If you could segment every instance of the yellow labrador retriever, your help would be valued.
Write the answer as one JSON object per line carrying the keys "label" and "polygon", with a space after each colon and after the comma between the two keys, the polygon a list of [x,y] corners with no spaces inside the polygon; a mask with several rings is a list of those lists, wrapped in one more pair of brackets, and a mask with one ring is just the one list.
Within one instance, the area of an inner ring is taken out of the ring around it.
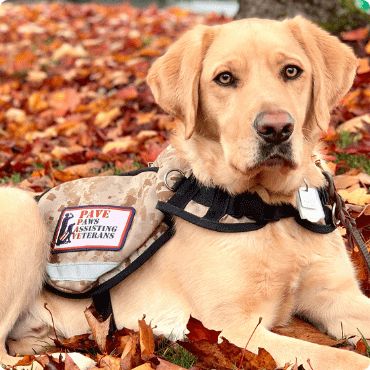
{"label": "yellow labrador retriever", "polygon": [[[171,140],[177,155],[188,163],[197,181],[205,186],[217,186],[232,194],[255,191],[267,203],[290,203],[296,206],[296,191],[306,181],[311,187],[321,187],[325,181],[313,158],[321,131],[328,127],[329,114],[350,87],[354,77],[357,63],[353,52],[337,39],[302,17],[281,21],[249,19],[213,27],[199,26],[186,33],[161,57],[154,63],[149,73],[148,82],[159,105],[166,111],[180,118],[183,122]],[[277,335],[268,330],[273,326],[286,324],[293,314],[300,314],[334,337],[357,335],[359,328],[366,337],[370,338],[370,300],[361,293],[354,270],[338,232],[319,234],[304,229],[291,218],[285,218],[252,232],[220,233],[202,228],[176,218],[176,235],[147,263],[111,291],[114,314],[118,326],[135,327],[137,320],[144,314],[157,326],[157,332],[182,336],[190,313],[209,327],[220,330],[232,342],[243,347],[261,316],[262,321],[249,343],[249,349],[256,352],[261,346],[270,352],[280,366],[288,362],[307,363],[308,358],[315,370],[361,370],[370,368],[370,359],[354,353]],[[32,349],[41,349],[50,332],[51,322],[49,314],[44,308],[45,301],[53,314],[58,335],[67,337],[85,332],[89,329],[83,313],[90,300],[68,300],[42,290],[42,277],[48,253],[48,246],[44,240],[44,227],[36,205],[27,194],[15,189],[3,189],[0,193],[1,214],[0,309],[1,361],[14,364],[15,359],[7,354],[5,343],[8,337],[9,354],[32,353]]]}

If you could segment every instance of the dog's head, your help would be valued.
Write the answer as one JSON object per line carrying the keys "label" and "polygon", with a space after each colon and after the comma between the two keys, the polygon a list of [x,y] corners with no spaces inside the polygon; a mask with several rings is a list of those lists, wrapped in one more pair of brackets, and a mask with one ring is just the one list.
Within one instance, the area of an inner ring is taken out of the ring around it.
{"label": "dog's head", "polygon": [[304,177],[312,178],[310,172],[311,156],[321,130],[326,130],[330,117],[330,112],[349,89],[354,78],[357,61],[352,51],[337,39],[302,17],[281,21],[251,19],[237,21],[219,26],[198,26],[185,34],[169,48],[167,52],[155,62],[149,72],[147,80],[157,102],[166,111],[181,119],[184,125],[178,128],[174,143],[178,150],[192,165],[195,176],[206,184],[216,184],[236,193],[260,186],[271,192],[289,193],[301,185]]}

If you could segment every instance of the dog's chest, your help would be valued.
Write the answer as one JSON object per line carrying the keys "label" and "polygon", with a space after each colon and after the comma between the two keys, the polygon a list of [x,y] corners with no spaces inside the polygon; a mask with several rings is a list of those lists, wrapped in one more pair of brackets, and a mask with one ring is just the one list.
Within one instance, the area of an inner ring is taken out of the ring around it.
{"label": "dog's chest", "polygon": [[[176,222],[176,250],[167,252],[178,264],[179,248],[181,249],[181,260],[183,265],[190,266],[192,271],[197,271],[197,278],[203,282],[202,286],[198,289],[210,291],[217,290],[220,302],[244,301],[245,306],[252,310],[259,309],[263,312],[265,317],[270,317],[271,326],[287,320],[294,308],[296,291],[300,286],[306,268],[314,256],[319,253],[320,237],[301,228],[292,220],[287,219],[272,223],[259,230],[242,233],[221,233],[202,229],[178,218]],[[186,272],[184,284],[192,284]]]}

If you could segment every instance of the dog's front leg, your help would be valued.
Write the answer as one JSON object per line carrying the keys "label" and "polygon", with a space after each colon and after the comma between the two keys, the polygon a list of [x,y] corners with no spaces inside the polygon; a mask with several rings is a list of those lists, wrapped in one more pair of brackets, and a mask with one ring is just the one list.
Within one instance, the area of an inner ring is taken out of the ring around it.
{"label": "dog's front leg", "polygon": [[[316,370],[362,370],[369,369],[370,365],[370,359],[352,352],[316,344],[297,339],[282,336],[271,332],[261,324],[257,328],[252,336],[247,349],[257,354],[259,348],[264,348],[271,354],[279,366],[283,367],[287,363],[295,363],[302,364],[307,369],[312,368]],[[239,326],[225,328],[222,333],[229,340],[240,347],[244,347],[258,322],[257,316],[254,321],[249,318],[244,321],[250,323],[244,326],[239,324],[244,320],[238,320]],[[250,324],[255,321],[254,327]]]}
{"label": "dog's front leg", "polygon": [[48,247],[45,242],[46,238],[45,227],[36,202],[31,195],[21,190],[10,188],[0,188],[0,195],[0,319],[0,362],[9,365],[16,363],[18,359],[7,354],[5,343],[7,337],[22,312],[27,310],[41,290],[45,268],[48,256]]}
{"label": "dog's front leg", "polygon": [[357,283],[354,269],[340,238],[334,236],[327,246],[323,246],[322,253],[315,255],[312,262],[303,274],[301,285],[297,295],[297,311],[322,329],[338,339],[355,335],[354,341],[358,339],[361,332],[366,338],[370,338],[370,299],[361,293],[358,282]]}

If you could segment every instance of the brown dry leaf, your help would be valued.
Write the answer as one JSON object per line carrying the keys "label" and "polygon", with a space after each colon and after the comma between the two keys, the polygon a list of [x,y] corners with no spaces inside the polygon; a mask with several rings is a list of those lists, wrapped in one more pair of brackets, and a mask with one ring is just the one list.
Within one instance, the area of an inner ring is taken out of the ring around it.
{"label": "brown dry leaf", "polygon": [[96,116],[95,121],[95,125],[99,127],[100,128],[104,128],[110,125],[115,119],[121,115],[121,110],[117,107],[114,108],[106,112],[99,112]]}
{"label": "brown dry leaf", "polygon": [[102,322],[99,321],[94,315],[91,307],[88,307],[84,312],[86,318],[96,343],[97,343],[99,350],[103,353],[105,353],[106,349],[106,344],[107,336],[109,332],[111,318],[109,315],[109,318]]}
{"label": "brown dry leaf", "polygon": [[370,175],[365,173],[361,173],[357,175],[358,180],[363,184],[368,185],[370,184]]}
{"label": "brown dry leaf", "polygon": [[31,365],[36,358],[34,355],[25,355],[24,357],[17,362],[16,366],[26,366]]}
{"label": "brown dry leaf", "polygon": [[116,97],[117,95],[117,98],[125,100],[132,100],[137,98],[138,97],[138,93],[137,89],[133,86],[129,86],[124,88],[123,88],[118,91]]}
{"label": "brown dry leaf", "polygon": [[366,188],[358,188],[351,192],[350,192],[346,190],[339,190],[338,192],[343,199],[348,202],[354,204],[364,206],[370,203],[370,194],[368,194],[368,192]]}
{"label": "brown dry leaf", "polygon": [[99,364],[99,368],[102,368],[108,370],[121,370],[120,365],[120,358],[115,357],[110,355],[106,355],[101,357],[100,356]]}
{"label": "brown dry leaf", "polygon": [[346,174],[342,174],[344,175],[338,175],[334,177],[334,183],[337,190],[349,188],[349,187],[359,183],[359,181],[358,177],[354,176],[350,176]]}
{"label": "brown dry leaf", "polygon": [[162,359],[158,359],[159,361],[159,365],[156,366],[156,370],[185,370],[183,367],[179,366]]}
{"label": "brown dry leaf", "polygon": [[48,108],[48,105],[45,94],[41,93],[43,92],[36,91],[31,94],[28,99],[28,109],[32,112],[34,113],[39,112]]}
{"label": "brown dry leaf", "polygon": [[69,56],[73,57],[78,58],[86,57],[88,54],[81,44],[79,45],[73,46],[67,43],[62,44],[59,48],[55,50],[52,56],[52,59],[57,61],[65,57],[65,56]]}
{"label": "brown dry leaf", "polygon": [[214,344],[218,343],[218,339],[221,332],[222,331],[217,331],[209,329],[204,326],[200,320],[194,318],[191,315],[187,324],[187,328],[190,332],[185,336],[191,341],[196,341],[205,340],[209,342]]}
{"label": "brown dry leaf", "polygon": [[151,130],[141,130],[136,137],[139,142],[145,141],[145,140],[156,137],[157,135],[157,131]]}
{"label": "brown dry leaf", "polygon": [[28,69],[32,67],[33,64],[37,58],[35,54],[31,51],[29,50],[25,50],[20,52],[16,55],[15,56],[13,60],[13,65],[14,71],[23,71]]}
{"label": "brown dry leaf", "polygon": [[107,153],[114,150],[118,153],[127,152],[136,152],[138,147],[138,140],[135,138],[131,136],[126,136],[121,138],[114,141],[109,142],[104,145],[102,149],[102,152],[106,154]]}
{"label": "brown dry leaf", "polygon": [[135,335],[129,335],[121,338],[121,339],[125,338],[126,339],[126,343],[123,350],[121,357],[121,370],[131,370],[134,364],[134,358],[136,353],[136,349],[138,341],[138,337]]}
{"label": "brown dry leaf", "polygon": [[9,108],[5,113],[5,118],[9,121],[18,123],[22,123],[26,121],[26,115],[25,111],[22,110],[17,108]]}
{"label": "brown dry leaf", "polygon": [[365,115],[358,116],[351,119],[343,123],[339,126],[338,125],[337,131],[340,132],[346,131],[355,133],[365,128],[365,126],[370,124],[370,114],[363,114]]}
{"label": "brown dry leaf", "polygon": [[318,344],[331,346],[335,346],[343,342],[343,341],[334,340],[327,335],[323,333],[316,328],[312,325],[296,317],[288,325],[283,327],[276,327],[271,330],[278,334],[299,339]]}
{"label": "brown dry leaf", "polygon": [[153,369],[150,363],[146,363],[144,364],[143,364],[132,369],[133,370],[153,370]]}
{"label": "brown dry leaf", "polygon": [[69,181],[80,178],[87,177],[96,176],[100,169],[105,165],[99,161],[91,161],[86,163],[70,166],[62,170],[53,170],[53,175],[57,180],[64,181]]}
{"label": "brown dry leaf", "polygon": [[276,364],[273,358],[264,349],[260,349],[257,355],[245,349],[242,349],[229,342],[226,338],[222,337],[222,342],[218,344],[218,338],[219,332],[205,328],[203,324],[197,319],[190,317],[187,328],[190,332],[187,336],[189,340],[188,342],[178,341],[177,343],[195,355],[198,359],[196,366],[202,369],[210,369],[214,368],[221,369],[231,369],[237,366],[251,370],[258,370],[263,368],[267,370],[275,370]]}
{"label": "brown dry leaf", "polygon": [[150,325],[146,324],[144,317],[142,320],[138,320],[139,330],[140,348],[141,352],[141,356],[144,361],[148,360],[154,356],[155,344],[154,340],[153,331]]}
{"label": "brown dry leaf", "polygon": [[366,356],[367,354],[367,349],[366,344],[365,344],[363,339],[361,337],[361,339],[357,341],[356,346],[356,352]]}
{"label": "brown dry leaf", "polygon": [[358,74],[364,74],[370,72],[370,65],[369,58],[365,57],[366,58],[359,58],[359,65],[357,71]]}
{"label": "brown dry leaf", "polygon": [[42,139],[56,137],[58,134],[56,128],[57,127],[52,126],[54,127],[50,127],[43,131],[32,131],[28,132],[24,135],[25,139],[29,142],[32,142],[37,139]]}
{"label": "brown dry leaf", "polygon": [[56,158],[57,159],[61,159],[66,156],[75,153],[83,152],[84,150],[84,148],[82,146],[78,145],[72,145],[68,147],[56,146],[55,146],[51,152],[52,156]]}
{"label": "brown dry leaf", "polygon": [[74,111],[79,104],[80,104],[81,98],[80,94],[78,93],[76,89],[72,88],[65,88],[58,91],[56,91],[50,95],[48,101],[49,105],[57,111],[58,115],[63,116],[69,111]]}
{"label": "brown dry leaf", "polygon": [[32,70],[28,72],[27,76],[27,80],[28,82],[39,83],[43,82],[47,77],[47,73],[43,71],[37,70]]}

